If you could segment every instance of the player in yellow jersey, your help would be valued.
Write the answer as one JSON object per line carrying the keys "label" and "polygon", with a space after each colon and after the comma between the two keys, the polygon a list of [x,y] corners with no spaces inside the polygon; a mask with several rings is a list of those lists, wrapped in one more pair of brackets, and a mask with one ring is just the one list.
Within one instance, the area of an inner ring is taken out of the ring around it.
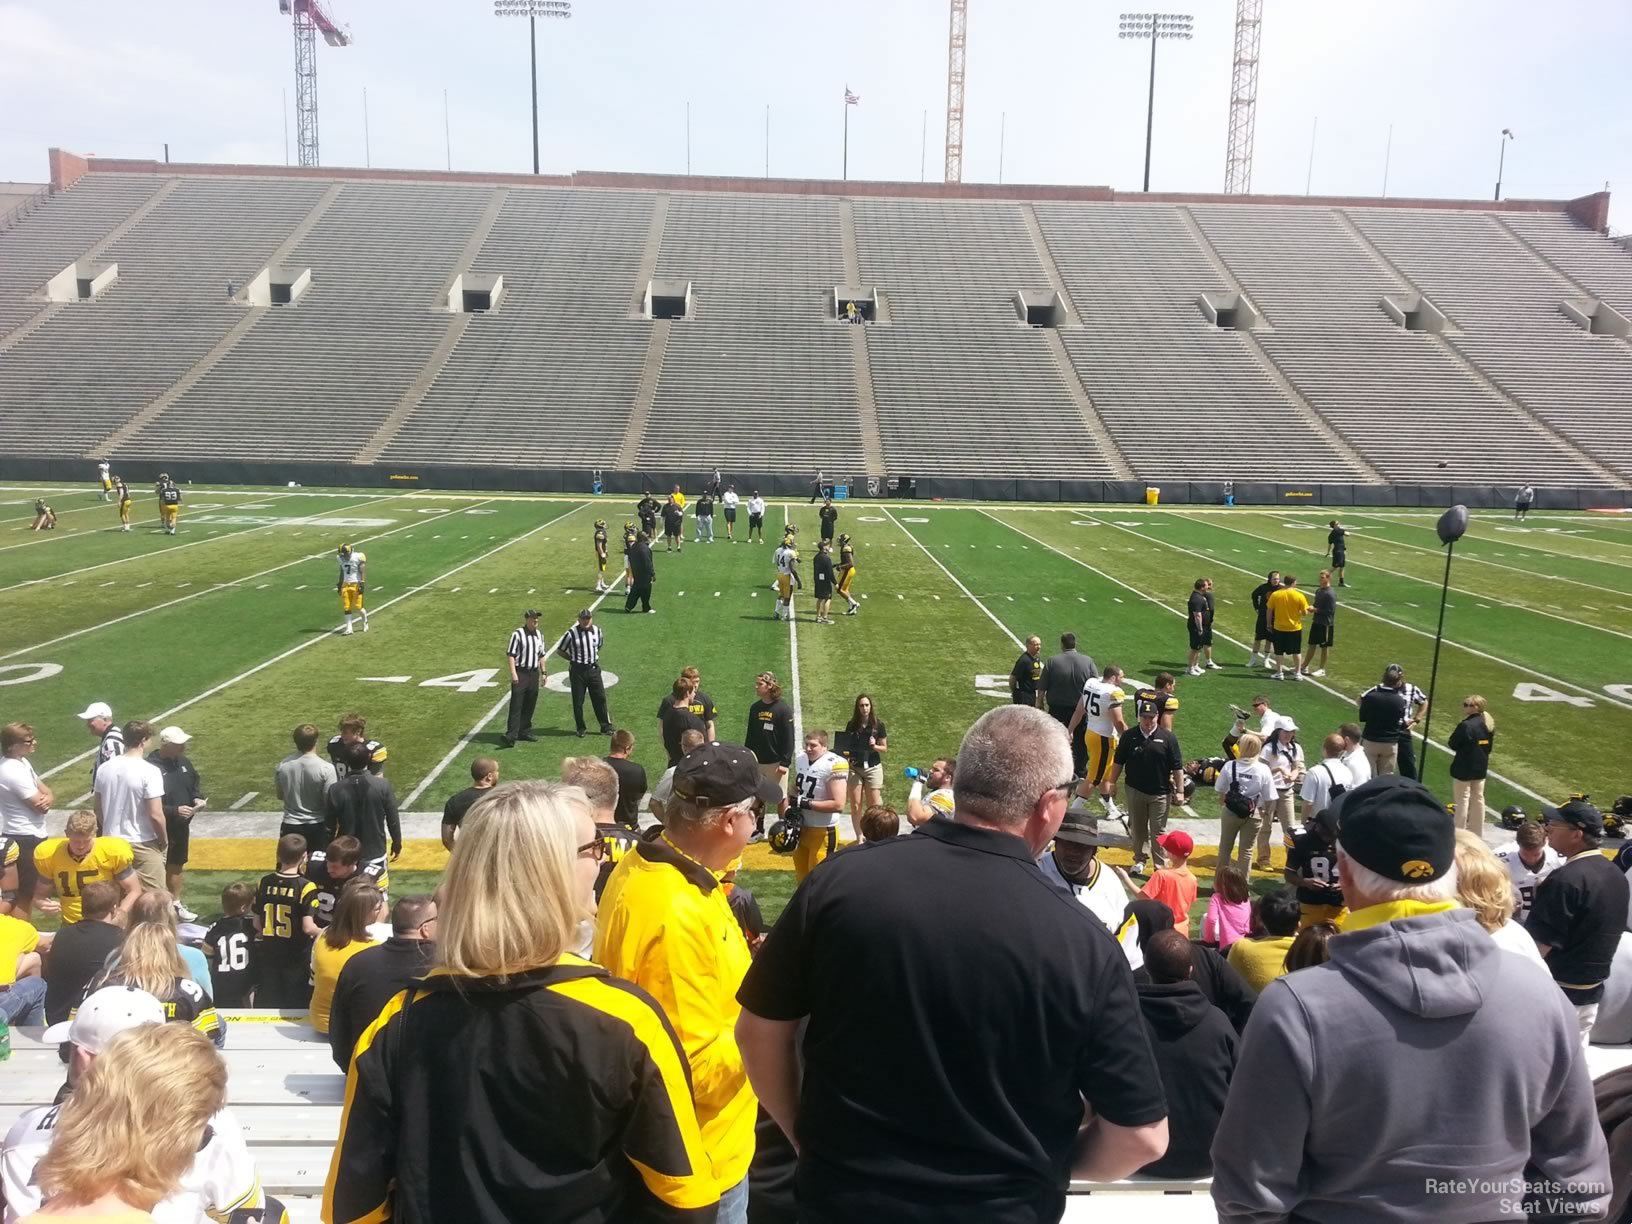
{"label": "player in yellow jersey", "polygon": [[43,913],[59,912],[65,925],[81,920],[83,890],[87,884],[99,882],[111,883],[122,890],[118,912],[127,913],[141,893],[141,881],[134,871],[132,846],[124,838],[97,836],[97,820],[93,812],[76,811],[67,818],[66,836],[44,840],[34,851],[34,863],[38,876],[35,897]]}
{"label": "player in yellow jersey", "polygon": [[802,587],[797,570],[798,554],[793,541],[793,537],[790,533],[772,556],[777,572],[776,584],[777,602],[774,619],[793,621],[794,615],[791,603],[792,593],[796,587]]}
{"label": "player in yellow jersey", "polygon": [[837,569],[837,591],[847,601],[848,607],[845,615],[850,616],[857,615],[860,610],[860,604],[851,593],[856,570],[853,543],[849,534],[841,533],[838,538],[839,558]]}
{"label": "player in yellow jersey", "polygon": [[337,551],[339,574],[336,588],[341,597],[342,609],[346,619],[342,635],[351,635],[353,631],[353,614],[361,614],[363,633],[368,632],[368,613],[365,606],[364,597],[366,586],[366,558],[363,552],[352,548],[349,544],[342,544]]}
{"label": "player in yellow jersey", "polygon": [[1123,672],[1119,666],[1110,663],[1100,677],[1088,680],[1067,728],[1069,736],[1075,736],[1081,725],[1086,747],[1086,774],[1079,785],[1073,806],[1081,809],[1098,789],[1107,816],[1115,819],[1121,816],[1114,801],[1114,789],[1109,781],[1110,770],[1119,736],[1126,728],[1123,706],[1127,696],[1122,688]]}
{"label": "player in yellow jersey", "polygon": [[177,524],[182,497],[180,488],[166,478],[159,490],[159,496],[161,525],[167,534],[175,535],[177,531]]}
{"label": "player in yellow jersey", "polygon": [[593,545],[597,568],[595,591],[601,593],[611,589],[606,580],[606,571],[608,556],[608,536],[606,519],[597,519],[594,524]]}
{"label": "player in yellow jersey", "polygon": [[128,485],[122,476],[115,476],[114,481],[114,490],[117,496],[118,510],[122,532],[131,532],[131,499]]}

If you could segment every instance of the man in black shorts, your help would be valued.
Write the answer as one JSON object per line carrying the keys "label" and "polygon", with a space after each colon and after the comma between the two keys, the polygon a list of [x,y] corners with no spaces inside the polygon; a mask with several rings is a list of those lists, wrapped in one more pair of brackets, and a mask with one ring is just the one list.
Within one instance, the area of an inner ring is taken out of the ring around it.
{"label": "man in black shorts", "polygon": [[1268,617],[1267,597],[1280,587],[1280,571],[1272,570],[1268,573],[1266,581],[1254,589],[1250,597],[1256,616],[1251,658],[1248,667],[1267,666],[1272,666],[1273,640]]}
{"label": "man in black shorts", "polygon": [[648,490],[636,507],[641,527],[649,539],[655,538],[657,534],[656,527],[660,505]]}
{"label": "man in black shorts", "polygon": [[[1334,644],[1336,599],[1332,584],[1332,571],[1324,570],[1319,573],[1318,586],[1314,594],[1307,649],[1302,661],[1300,670],[1306,675],[1318,678],[1325,676],[1330,647]],[[1320,652],[1319,667],[1312,671],[1309,666],[1315,655],[1317,648]]]}
{"label": "man in black shorts", "polygon": [[[817,553],[813,563],[813,583],[816,606],[816,624],[834,624],[830,614],[832,596],[836,585],[835,570],[831,554],[832,540],[824,537],[819,543]],[[824,530],[828,527],[824,521]]]}
{"label": "man in black shorts", "polygon": [[662,515],[664,528],[665,552],[679,551],[683,546],[683,528],[684,508],[672,497],[662,506]]}
{"label": "man in black shorts", "polygon": [[1200,661],[1205,657],[1205,670],[1218,670],[1219,666],[1214,660],[1212,654],[1215,605],[1212,593],[1213,585],[1209,578],[1197,578],[1194,583],[1192,593],[1188,600],[1187,619],[1189,639],[1188,675],[1201,676],[1204,670]]}
{"label": "man in black shorts", "polygon": [[1344,570],[1346,563],[1346,538],[1347,530],[1341,526],[1338,520],[1334,519],[1329,522],[1328,549],[1331,559],[1331,570],[1336,573],[1339,586],[1347,586],[1344,577]]}
{"label": "man in black shorts", "polygon": [[838,512],[829,495],[824,501],[818,513],[820,521],[820,540],[831,541],[834,537]]}

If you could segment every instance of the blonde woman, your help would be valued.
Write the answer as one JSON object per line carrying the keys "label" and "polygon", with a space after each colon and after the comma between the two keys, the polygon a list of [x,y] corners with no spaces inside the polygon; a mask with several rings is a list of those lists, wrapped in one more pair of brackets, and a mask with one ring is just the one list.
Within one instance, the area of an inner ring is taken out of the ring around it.
{"label": "blonde woman", "polygon": [[1290,848],[1293,837],[1298,793],[1306,771],[1303,748],[1296,738],[1298,728],[1291,718],[1283,716],[1278,718],[1272,731],[1265,740],[1259,757],[1269,768],[1275,782],[1276,799],[1272,806],[1263,812],[1256,839],[1256,857],[1261,866],[1268,867],[1271,860],[1270,840],[1274,821],[1278,819],[1282,826],[1283,843]]}
{"label": "blonde woman", "polygon": [[176,899],[171,893],[161,890],[142,892],[131,905],[126,922],[127,927],[145,923],[154,923],[166,926],[176,942],[178,953],[188,970],[189,977],[213,997],[215,992],[209,961],[200,948],[182,943],[179,937]]}
{"label": "blonde woman", "polygon": [[593,888],[605,847],[582,789],[533,780],[497,787],[466,817],[444,876],[438,908],[437,969],[420,988],[397,994],[359,1038],[347,1077],[346,1105],[324,1195],[324,1219],[469,1220],[476,1202],[491,1219],[645,1218],[710,1208],[719,1198],[696,1121],[685,1055],[651,997],[571,953],[581,923],[594,913]]}
{"label": "blonde woman", "polygon": [[[1244,732],[1236,743],[1237,756],[1221,767],[1214,788],[1221,797],[1220,842],[1217,860],[1220,865],[1230,863],[1232,851],[1239,841],[1239,849],[1235,864],[1249,879],[1255,855],[1255,845],[1263,821],[1270,818],[1277,796],[1276,782],[1268,766],[1259,757],[1264,742],[1258,733]],[[1267,869],[1269,863],[1267,853],[1260,862]]]}
{"label": "blonde woman", "polygon": [[206,1127],[225,1102],[227,1068],[208,1040],[191,1028],[169,1024],[137,1027],[114,1037],[62,1107],[49,1151],[35,1169],[35,1179],[47,1202],[40,1211],[25,1218],[24,1223],[64,1219],[116,1224],[148,1224],[153,1207],[177,1189],[204,1143]]}
{"label": "blonde woman", "polygon": [[1482,835],[1484,819],[1484,788],[1495,737],[1495,721],[1488,712],[1486,697],[1472,694],[1462,702],[1462,719],[1450,734],[1448,744],[1454,755],[1450,766],[1457,827]]}
{"label": "blonde woman", "polygon": [[192,979],[178,951],[173,927],[160,922],[137,923],[128,930],[112,964],[92,981],[86,995],[106,985],[124,985],[145,991],[163,1002],[172,1021],[195,1028],[210,1038],[218,1048],[225,1045],[226,1031],[209,994]]}
{"label": "blonde woman", "polygon": [[1458,880],[1457,892],[1460,903],[1475,913],[1479,923],[1502,948],[1525,957],[1546,968],[1534,940],[1522,926],[1511,921],[1518,902],[1508,870],[1478,834],[1466,829],[1459,829],[1456,834],[1455,860]]}
{"label": "blonde woman", "polygon": [[328,1035],[331,1006],[340,974],[346,963],[359,952],[376,944],[367,931],[370,926],[388,918],[384,892],[376,886],[359,880],[343,888],[331,924],[314,943],[312,954],[313,986],[308,1019],[317,1033]]}

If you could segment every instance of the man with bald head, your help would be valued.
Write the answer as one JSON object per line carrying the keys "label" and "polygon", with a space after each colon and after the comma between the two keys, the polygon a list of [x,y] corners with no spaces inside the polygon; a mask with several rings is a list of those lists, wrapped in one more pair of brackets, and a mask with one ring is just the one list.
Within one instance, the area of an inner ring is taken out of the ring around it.
{"label": "man with bald head", "polygon": [[[1161,1156],[1167,1145],[1166,1106],[1125,957],[1113,938],[1089,912],[1045,880],[1035,863],[1060,826],[1073,783],[1071,754],[1064,727],[1036,707],[1017,704],[990,710],[967,731],[957,756],[952,817],[923,823],[913,835],[835,856],[809,874],[774,927],[738,994],[744,1008],[735,1033],[753,1086],[768,1114],[799,1143],[800,1213],[933,1224],[1060,1218],[1068,1175],[1112,1181]],[[901,1042],[878,1042],[874,1015],[900,1016],[916,1028]],[[890,933],[887,958],[854,954],[883,930]],[[802,1077],[797,1045],[807,1022]]]}

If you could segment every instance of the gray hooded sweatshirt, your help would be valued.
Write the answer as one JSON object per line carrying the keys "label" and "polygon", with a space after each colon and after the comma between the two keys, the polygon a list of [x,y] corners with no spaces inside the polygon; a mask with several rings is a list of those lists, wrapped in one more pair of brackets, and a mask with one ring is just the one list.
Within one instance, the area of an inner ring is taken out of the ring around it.
{"label": "gray hooded sweatshirt", "polygon": [[1332,939],[1330,963],[1277,978],[1261,994],[1242,1040],[1239,1060],[1213,1149],[1213,1197],[1220,1221],[1307,1221],[1322,1224],[1397,1221],[1461,1224],[1523,1218],[1525,1176],[1578,1190],[1569,1201],[1602,1208],[1611,1192],[1608,1159],[1573,1010],[1541,966],[1497,946],[1467,909],[1385,921]]}

